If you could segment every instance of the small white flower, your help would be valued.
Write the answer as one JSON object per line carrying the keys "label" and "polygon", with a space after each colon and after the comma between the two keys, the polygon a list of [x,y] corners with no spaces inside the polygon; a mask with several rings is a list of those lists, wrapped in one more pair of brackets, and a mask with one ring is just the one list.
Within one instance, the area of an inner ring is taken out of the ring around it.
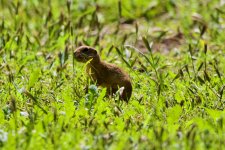
{"label": "small white flower", "polygon": [[28,112],[20,112],[20,115],[26,117],[30,116],[29,115]]}
{"label": "small white flower", "polygon": [[8,133],[3,131],[3,130],[0,129],[0,142],[6,142],[8,139]]}

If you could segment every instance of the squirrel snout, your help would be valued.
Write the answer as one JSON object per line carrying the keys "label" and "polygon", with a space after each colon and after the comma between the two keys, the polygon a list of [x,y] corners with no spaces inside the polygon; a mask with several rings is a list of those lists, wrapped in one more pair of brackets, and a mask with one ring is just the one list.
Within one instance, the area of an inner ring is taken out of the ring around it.
{"label": "squirrel snout", "polygon": [[85,62],[86,58],[84,57],[82,53],[75,51],[73,55],[74,55],[74,59],[75,59],[79,62]]}
{"label": "squirrel snout", "polygon": [[73,54],[75,59],[77,59],[81,58],[81,55],[77,52],[75,50],[74,54]]}
{"label": "squirrel snout", "polygon": [[81,55],[79,53],[75,51],[74,54],[74,58],[77,58]]}

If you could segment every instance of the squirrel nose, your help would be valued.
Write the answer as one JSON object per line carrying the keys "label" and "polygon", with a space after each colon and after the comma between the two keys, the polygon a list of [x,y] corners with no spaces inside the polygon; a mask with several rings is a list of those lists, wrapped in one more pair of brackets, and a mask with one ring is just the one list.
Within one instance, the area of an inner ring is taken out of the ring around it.
{"label": "squirrel nose", "polygon": [[79,52],[78,54],[75,50],[74,55],[75,58],[79,56]]}

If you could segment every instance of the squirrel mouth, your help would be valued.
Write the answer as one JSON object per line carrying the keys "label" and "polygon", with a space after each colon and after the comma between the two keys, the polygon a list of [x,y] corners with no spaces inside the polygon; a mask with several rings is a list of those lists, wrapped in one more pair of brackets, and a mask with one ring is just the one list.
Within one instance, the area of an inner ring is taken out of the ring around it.
{"label": "squirrel mouth", "polygon": [[86,62],[86,58],[81,55],[75,55],[74,59],[75,58],[78,62]]}
{"label": "squirrel mouth", "polygon": [[85,59],[80,56],[79,57],[75,57],[76,60],[79,61],[83,61]]}

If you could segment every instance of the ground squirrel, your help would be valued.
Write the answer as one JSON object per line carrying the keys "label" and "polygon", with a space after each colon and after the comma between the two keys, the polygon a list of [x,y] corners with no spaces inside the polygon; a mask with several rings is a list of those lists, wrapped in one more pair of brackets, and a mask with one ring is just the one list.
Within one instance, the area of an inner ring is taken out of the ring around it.
{"label": "ground squirrel", "polygon": [[117,92],[120,87],[120,99],[125,100],[127,103],[129,99],[130,99],[132,91],[132,87],[131,80],[128,74],[125,72],[120,68],[113,64],[107,63],[101,60],[100,57],[95,49],[91,47],[87,46],[82,46],[77,48],[74,52],[74,57],[78,62],[82,62],[85,63],[89,61],[90,59],[90,61],[87,65],[86,71],[93,81],[97,83],[97,85],[108,88],[107,89],[107,95],[111,95]]}

